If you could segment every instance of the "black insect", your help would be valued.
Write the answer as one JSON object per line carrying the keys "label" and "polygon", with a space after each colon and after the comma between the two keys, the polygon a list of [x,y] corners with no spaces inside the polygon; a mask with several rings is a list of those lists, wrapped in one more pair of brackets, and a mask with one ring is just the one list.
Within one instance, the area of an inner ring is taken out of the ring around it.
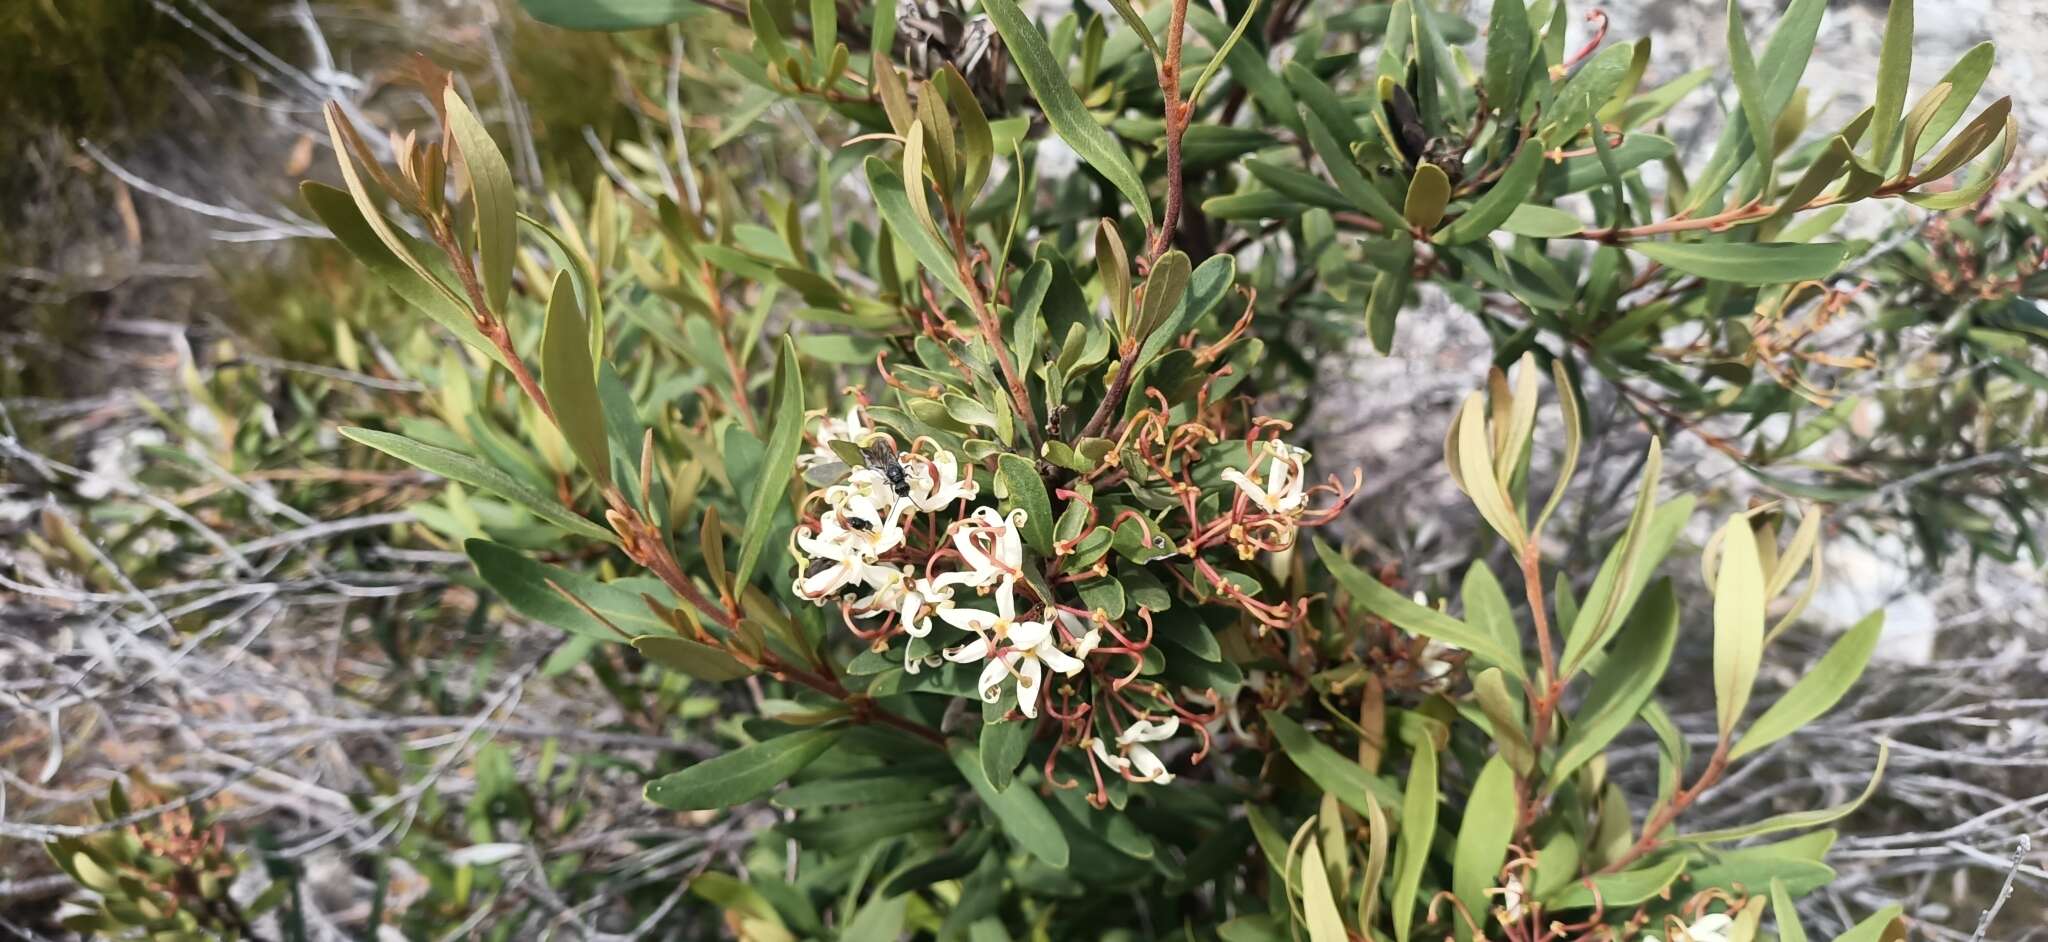
{"label": "black insect", "polygon": [[867,531],[871,529],[871,525],[866,518],[855,516],[841,516],[848,527],[854,530],[861,531]]}
{"label": "black insect", "polygon": [[1406,87],[1396,85],[1383,109],[1397,139],[1392,143],[1410,166],[1426,161],[1443,169],[1453,186],[1461,182],[1464,156],[1463,142],[1454,137],[1431,136],[1424,125],[1413,98]]}
{"label": "black insect", "polygon": [[901,464],[893,442],[881,441],[861,449],[863,455],[869,468],[881,474],[898,498],[907,497],[910,492],[910,485],[905,471]]}

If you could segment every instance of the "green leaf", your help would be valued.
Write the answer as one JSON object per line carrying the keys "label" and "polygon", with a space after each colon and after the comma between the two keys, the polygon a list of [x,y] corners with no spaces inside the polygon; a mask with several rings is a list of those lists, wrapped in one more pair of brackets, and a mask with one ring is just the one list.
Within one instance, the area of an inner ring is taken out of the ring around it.
{"label": "green leaf", "polygon": [[777,369],[777,390],[767,418],[769,437],[749,503],[735,574],[735,585],[746,586],[763,549],[779,505],[785,499],[788,482],[794,473],[796,457],[800,449],[804,422],[804,404],[800,360],[791,337],[785,335]]}
{"label": "green leaf", "polygon": [[1677,639],[1679,622],[1676,598],[1668,581],[1660,581],[1623,627],[1616,645],[1602,662],[1587,697],[1575,713],[1548,780],[1547,789],[1554,791],[1575,771],[1596,756],[1638,715],[1666,672]]}
{"label": "green leaf", "polygon": [[632,639],[633,646],[648,658],[664,666],[700,680],[716,683],[738,679],[753,674],[754,669],[742,664],[725,651],[693,640],[670,635],[642,635]]}
{"label": "green leaf", "polygon": [[1484,237],[1516,213],[1533,191],[1544,164],[1541,144],[1532,139],[1524,144],[1491,187],[1462,214],[1432,239],[1438,243],[1452,245],[1475,241]]}
{"label": "green leaf", "polygon": [[838,936],[839,942],[894,942],[901,936],[911,895],[906,894],[873,898],[855,914]]}
{"label": "green leaf", "polygon": [[1403,234],[1392,241],[1398,253],[1392,264],[1382,269],[1375,275],[1367,301],[1366,318],[1368,333],[1374,348],[1382,354],[1390,353],[1396,335],[1397,319],[1407,296],[1412,278],[1411,260],[1413,249],[1412,240]]}
{"label": "green leaf", "polygon": [[1754,148],[1754,156],[1759,166],[1756,177],[1767,191],[1773,179],[1774,141],[1772,130],[1777,115],[1768,109],[1760,77],[1744,29],[1740,10],[1735,0],[1728,0],[1726,11],[1727,24],[1726,35],[1733,78],[1738,89],[1740,108]]}
{"label": "green leaf", "polygon": [[[1341,193],[1351,205],[1386,226],[1398,229],[1406,224],[1399,212],[1369,183],[1353,161],[1349,152],[1325,123],[1320,112],[1310,104],[1304,104],[1301,109],[1304,126],[1312,146]],[[1290,75],[1300,66],[1290,65]],[[1344,115],[1343,120],[1350,124],[1350,118]],[[1351,130],[1356,134],[1355,123]]]}
{"label": "green leaf", "polygon": [[1485,68],[1484,87],[1489,105],[1502,114],[1511,118],[1519,116],[1525,75],[1529,74],[1527,64],[1535,43],[1526,7],[1519,2],[1494,3],[1490,13],[1484,62]]}
{"label": "green leaf", "polygon": [[[1835,938],[1833,942],[1880,942],[1885,939],[1894,937],[1890,931],[1895,921],[1899,920],[1903,911],[1902,906],[1890,905],[1879,910]],[[1902,930],[1895,936],[1902,939],[1906,937],[1906,933]]]}
{"label": "green leaf", "polygon": [[1043,35],[1012,0],[983,0],[982,8],[995,25],[1017,67],[1054,131],[1084,160],[1118,189],[1149,228],[1154,219],[1148,194],[1136,169],[1113,136],[1095,121],[1069,83],[1068,70],[1055,59]]}
{"label": "green leaf", "polygon": [[359,202],[341,190],[309,180],[301,184],[300,192],[313,212],[350,254],[413,307],[418,308],[464,343],[482,352],[501,365],[506,365],[504,354],[479,332],[473,313],[447,286],[416,263],[394,254],[375,229],[375,225],[385,225],[380,213],[376,224],[369,223]]}
{"label": "green leaf", "polygon": [[1845,259],[1847,247],[1840,243],[1729,243],[1630,242],[1627,247],[1673,270],[1711,280],[1747,285],[1763,285],[1821,279],[1833,274]]}
{"label": "green leaf", "polygon": [[798,731],[736,749],[657,779],[644,788],[648,801],[674,811],[713,810],[726,808],[761,797],[823,754],[837,739],[842,731],[834,726]]}
{"label": "green leaf", "polygon": [[1319,741],[1297,722],[1277,711],[1263,711],[1262,715],[1291,762],[1324,791],[1361,814],[1370,813],[1371,796],[1386,804],[1395,804],[1401,800],[1401,792],[1387,779],[1367,772],[1356,762]]}
{"label": "green leaf", "polygon": [[1526,679],[1526,672],[1520,658],[1506,649],[1490,634],[1428,607],[1418,604],[1385,586],[1344,558],[1318,536],[1314,541],[1320,559],[1349,597],[1353,605],[1390,622],[1407,633],[1431,638],[1458,646],[1489,662],[1500,666],[1518,679]]}
{"label": "green leaf", "polygon": [[448,128],[468,178],[474,207],[479,274],[492,311],[504,316],[516,259],[518,218],[515,190],[508,165],[487,132],[451,83],[442,93]]}
{"label": "green leaf", "polygon": [[1738,759],[1794,732],[1833,707],[1860,676],[1875,648],[1883,627],[1883,610],[1867,616],[1836,640],[1823,657],[1788,691],[1749,726],[1730,753],[1729,759]]}
{"label": "green leaf", "polygon": [[1505,593],[1491,569],[1482,561],[1475,561],[1469,566],[1461,587],[1464,621],[1495,639],[1503,650],[1517,652],[1521,651],[1521,638]]}
{"label": "green leaf", "polygon": [[[973,298],[961,276],[955,259],[931,228],[920,221],[921,214],[913,207],[912,198],[901,175],[880,158],[868,157],[864,165],[870,188],[880,214],[896,238],[905,244],[927,272],[961,302],[972,305]],[[916,198],[924,199],[924,184],[920,180]]]}
{"label": "green leaf", "polygon": [[1728,737],[1740,719],[1752,691],[1761,660],[1765,622],[1766,595],[1764,577],[1753,532],[1746,517],[1735,516],[1722,529],[1722,549],[1714,585],[1714,672],[1718,726],[1721,736]]}
{"label": "green leaf", "polygon": [[[1259,8],[1259,0],[1250,0],[1236,25],[1226,39],[1219,45],[1187,94],[1186,101],[1199,101],[1220,67],[1230,58]],[[1269,75],[1266,83],[1272,83]],[[1120,0],[1127,5],[1129,0]]]}
{"label": "green leaf", "polygon": [[1420,894],[1421,877],[1429,861],[1429,851],[1435,836],[1438,805],[1438,761],[1434,747],[1426,743],[1415,751],[1402,802],[1398,847],[1394,872],[1395,882],[1391,900],[1396,942],[1407,942]]}
{"label": "green leaf", "polygon": [[[1506,811],[1516,806],[1515,777],[1508,764],[1499,754],[1485,763],[1472,786],[1458,833],[1453,860],[1453,890],[1466,909],[1484,924],[1483,914],[1489,911],[1487,891],[1494,886],[1515,828],[1515,815]],[[1459,940],[1470,939],[1473,933],[1464,920],[1454,917],[1452,921]]]}
{"label": "green leaf", "polygon": [[1933,148],[1963,116],[1982,85],[1994,62],[1995,52],[1993,42],[1985,41],[1969,50],[1938,83],[1951,86],[1952,90],[1926,123],[1918,144],[1901,158],[1901,166],[1906,167]]}
{"label": "green leaf", "polygon": [[1558,910],[1588,908],[1599,904],[1609,910],[1638,904],[1663,892],[1686,867],[1686,858],[1682,855],[1675,855],[1663,861],[1636,869],[1601,875],[1576,881],[1544,899],[1547,908]]}
{"label": "green leaf", "polygon": [[1914,0],[1891,0],[1878,67],[1873,120],[1868,138],[1867,162],[1882,174],[1888,168],[1907,95],[1912,65],[1912,40],[1914,29]]}
{"label": "green leaf", "polygon": [[605,487],[611,484],[610,454],[603,408],[599,397],[589,342],[590,332],[579,307],[570,274],[566,270],[557,273],[550,295],[541,352],[541,384],[560,430],[585,471]]}
{"label": "green leaf", "polygon": [[1407,192],[1403,209],[1403,217],[1409,225],[1425,231],[1433,229],[1442,218],[1450,197],[1450,184],[1445,172],[1433,163],[1425,161],[1418,165]]}
{"label": "green leaf", "polygon": [[1049,866],[1063,869],[1069,864],[1070,851],[1066,838],[1057,820],[1047,808],[1036,791],[1027,787],[1012,787],[998,791],[985,775],[977,746],[954,739],[948,750],[956,767],[995,817],[1010,840]]}
{"label": "green leaf", "polygon": [[994,789],[1000,791],[1007,789],[1013,780],[1031,740],[1035,722],[1027,719],[984,723],[981,728],[979,738],[979,757],[984,774]]}
{"label": "green leaf", "polygon": [[[638,591],[617,584],[601,582],[585,574],[535,561],[520,551],[485,540],[471,538],[462,547],[484,582],[501,596],[512,609],[525,616],[574,634],[604,641],[625,642],[639,635],[672,633],[666,625],[649,610]],[[661,601],[669,598],[667,590],[645,579],[659,593]],[[573,595],[580,605],[563,596],[562,591]]]}
{"label": "green leaf", "polygon": [[1020,455],[1005,453],[998,457],[998,471],[999,497],[1005,501],[1005,511],[1012,508],[1025,510],[1025,518],[1020,529],[1027,544],[1041,555],[1051,557],[1052,551],[1054,517],[1044,484],[1031,460]]}
{"label": "green leaf", "polygon": [[1188,255],[1177,249],[1166,252],[1155,262],[1143,288],[1142,300],[1137,318],[1132,329],[1132,337],[1142,342],[1167,322],[1184,300],[1191,274],[1191,267]]}
{"label": "green leaf", "polygon": [[1566,211],[1538,204],[1524,203],[1513,208],[1509,215],[1499,224],[1499,228],[1512,234],[1537,238],[1554,238],[1571,236],[1584,231],[1585,226],[1577,217]]}
{"label": "green leaf", "polygon": [[662,26],[710,9],[690,0],[520,0],[520,6],[535,19],[546,24],[567,29],[589,31],[620,31]]}
{"label": "green leaf", "polygon": [[616,542],[615,534],[566,508],[554,497],[538,491],[506,473],[471,456],[390,433],[361,428],[345,427],[339,431],[345,437],[376,449],[438,476],[477,488],[512,502],[550,523],[587,538]]}
{"label": "green leaf", "polygon": [[1801,830],[1829,824],[1846,816],[1854,811],[1873,795],[1880,783],[1888,757],[1889,745],[1880,740],[1876,767],[1864,790],[1854,799],[1832,807],[1783,814],[1762,820],[1727,828],[1681,835],[1678,839],[1693,843],[1714,843],[1737,840],[1789,830]]}
{"label": "green leaf", "polygon": [[1782,879],[1774,878],[1771,882],[1771,906],[1776,918],[1779,942],[1807,942],[1807,935],[1798,915],[1797,910]]}

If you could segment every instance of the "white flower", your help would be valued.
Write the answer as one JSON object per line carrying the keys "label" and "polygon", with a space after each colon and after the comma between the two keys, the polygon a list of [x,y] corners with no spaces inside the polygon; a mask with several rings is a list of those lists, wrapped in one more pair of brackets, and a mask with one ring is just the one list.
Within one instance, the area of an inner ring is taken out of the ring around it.
{"label": "white flower", "polygon": [[1147,744],[1168,740],[1178,729],[1179,717],[1169,717],[1164,721],[1156,724],[1149,720],[1140,720],[1133,723],[1117,736],[1117,745],[1122,755],[1111,755],[1101,739],[1093,740],[1093,748],[1097,758],[1120,773],[1134,780],[1163,784],[1170,783],[1174,777]]}
{"label": "white flower", "polygon": [[1061,626],[1076,638],[1073,653],[1075,657],[1084,661],[1101,644],[1101,630],[1082,618],[1067,611],[1055,609],[1055,616]]}
{"label": "white flower", "polygon": [[973,640],[946,651],[944,657],[961,664],[987,660],[977,685],[984,701],[994,703],[1000,698],[1001,684],[1007,677],[1016,677],[1019,705],[1026,717],[1037,717],[1037,702],[1046,667],[1067,677],[1080,672],[1084,663],[1057,648],[1051,626],[1043,621],[1017,620],[1011,582],[1005,581],[996,588],[997,613],[943,606],[937,614],[950,625],[976,634]]}
{"label": "white flower", "polygon": [[1028,519],[1025,510],[1015,508],[1006,518],[987,506],[976,510],[966,523],[955,531],[954,542],[967,569],[941,575],[934,583],[941,586],[962,585],[978,589],[1013,583],[1022,566],[1022,547],[1019,527]]}
{"label": "white flower", "polygon": [[816,436],[817,445],[811,452],[798,456],[797,467],[799,472],[840,461],[840,457],[829,447],[832,441],[847,441],[859,445],[875,431],[862,420],[859,407],[855,405],[849,408],[844,420],[827,415],[822,418]]}
{"label": "white flower", "polygon": [[970,475],[963,480],[957,459],[950,451],[938,450],[933,456],[905,455],[902,462],[910,491],[908,499],[916,509],[926,512],[935,512],[958,500],[971,500],[978,496],[978,486]]}
{"label": "white flower", "polygon": [[1267,463],[1266,481],[1263,486],[1245,473],[1232,469],[1225,470],[1220,477],[1236,485],[1240,492],[1267,513],[1286,515],[1299,513],[1306,505],[1304,486],[1306,477],[1305,464],[1309,456],[1307,451],[1275,441],[1267,440],[1246,470],[1255,472],[1261,460]]}
{"label": "white flower", "polygon": [[876,590],[875,598],[884,599],[890,584],[903,578],[901,570],[895,567],[875,564],[877,557],[901,545],[904,538],[902,529],[893,516],[883,523],[872,523],[867,515],[831,511],[824,515],[817,533],[803,525],[794,532],[794,541],[803,566],[795,583],[795,593],[800,597],[821,603],[855,584],[865,584]]}
{"label": "white flower", "polygon": [[1729,932],[1733,924],[1732,918],[1724,913],[1711,913],[1701,917],[1680,933],[1672,934],[1670,942],[1728,942]]}
{"label": "white flower", "polygon": [[913,591],[911,587],[913,570],[908,567],[894,567],[886,565],[874,565],[866,568],[862,580],[872,591],[855,600],[852,607],[856,617],[870,618],[883,613],[900,609]]}
{"label": "white flower", "polygon": [[925,637],[931,632],[931,615],[951,607],[951,591],[949,587],[935,585],[931,580],[918,577],[902,597],[900,611],[901,622],[906,632],[913,637]]}
{"label": "white flower", "polygon": [[1451,673],[1453,666],[1449,656],[1463,652],[1462,648],[1432,638],[1427,642],[1416,663],[1422,674],[1431,679],[1440,679]]}
{"label": "white flower", "polygon": [[1500,918],[1505,923],[1519,922],[1524,916],[1526,895],[1524,886],[1518,876],[1511,875],[1501,891],[1503,904],[1499,911]]}

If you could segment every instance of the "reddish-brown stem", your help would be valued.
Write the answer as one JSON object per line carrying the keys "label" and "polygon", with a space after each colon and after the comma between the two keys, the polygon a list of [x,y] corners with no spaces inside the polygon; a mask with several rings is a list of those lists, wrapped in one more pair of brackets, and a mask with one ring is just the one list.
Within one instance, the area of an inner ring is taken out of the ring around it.
{"label": "reddish-brown stem", "polygon": [[951,213],[950,221],[960,276],[967,287],[975,318],[983,339],[995,360],[1024,429],[1026,440],[1037,443],[1038,428],[1027,387],[1016,367],[1001,333],[1000,327],[968,260],[965,220],[959,213]]}
{"label": "reddish-brown stem", "polygon": [[728,313],[713,270],[709,262],[701,263],[700,276],[714,321],[719,327],[720,344],[734,385],[734,399],[737,410],[747,430],[758,435],[759,424],[749,399],[746,371],[731,342]]}
{"label": "reddish-brown stem", "polygon": [[1663,841],[1658,835],[1667,827],[1709,787],[1717,781],[1727,765],[1731,743],[1728,735],[1722,734],[1706,768],[1692,786],[1675,794],[1670,802],[1644,822],[1641,839],[1597,872],[1603,874],[1617,872],[1658,847]]}
{"label": "reddish-brown stem", "polygon": [[1173,0],[1167,33],[1166,51],[1158,67],[1158,79],[1164,100],[1163,133],[1167,159],[1167,200],[1158,229],[1154,233],[1144,259],[1145,267],[1167,250],[1177,228],[1184,203],[1184,175],[1182,155],[1182,140],[1188,126],[1192,105],[1182,100],[1180,90],[1183,44],[1188,0]]}
{"label": "reddish-brown stem", "polygon": [[559,422],[546,396],[516,350],[501,317],[490,307],[469,255],[459,244],[445,217],[434,216],[427,219],[430,236],[449,260],[472,305],[472,316],[480,333],[495,346],[520,387],[549,421],[559,427]]}

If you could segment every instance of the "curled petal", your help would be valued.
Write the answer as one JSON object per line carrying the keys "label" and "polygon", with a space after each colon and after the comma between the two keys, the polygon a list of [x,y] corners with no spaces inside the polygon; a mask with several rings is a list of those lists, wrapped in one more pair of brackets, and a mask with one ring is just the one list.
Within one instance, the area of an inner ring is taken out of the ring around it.
{"label": "curled petal", "polygon": [[[959,663],[970,663],[983,660],[988,656],[990,644],[985,638],[977,638],[972,641],[945,651],[944,658]],[[985,688],[991,668],[1000,674],[1003,668],[999,661],[991,661],[989,668],[985,668],[982,678]]]}

